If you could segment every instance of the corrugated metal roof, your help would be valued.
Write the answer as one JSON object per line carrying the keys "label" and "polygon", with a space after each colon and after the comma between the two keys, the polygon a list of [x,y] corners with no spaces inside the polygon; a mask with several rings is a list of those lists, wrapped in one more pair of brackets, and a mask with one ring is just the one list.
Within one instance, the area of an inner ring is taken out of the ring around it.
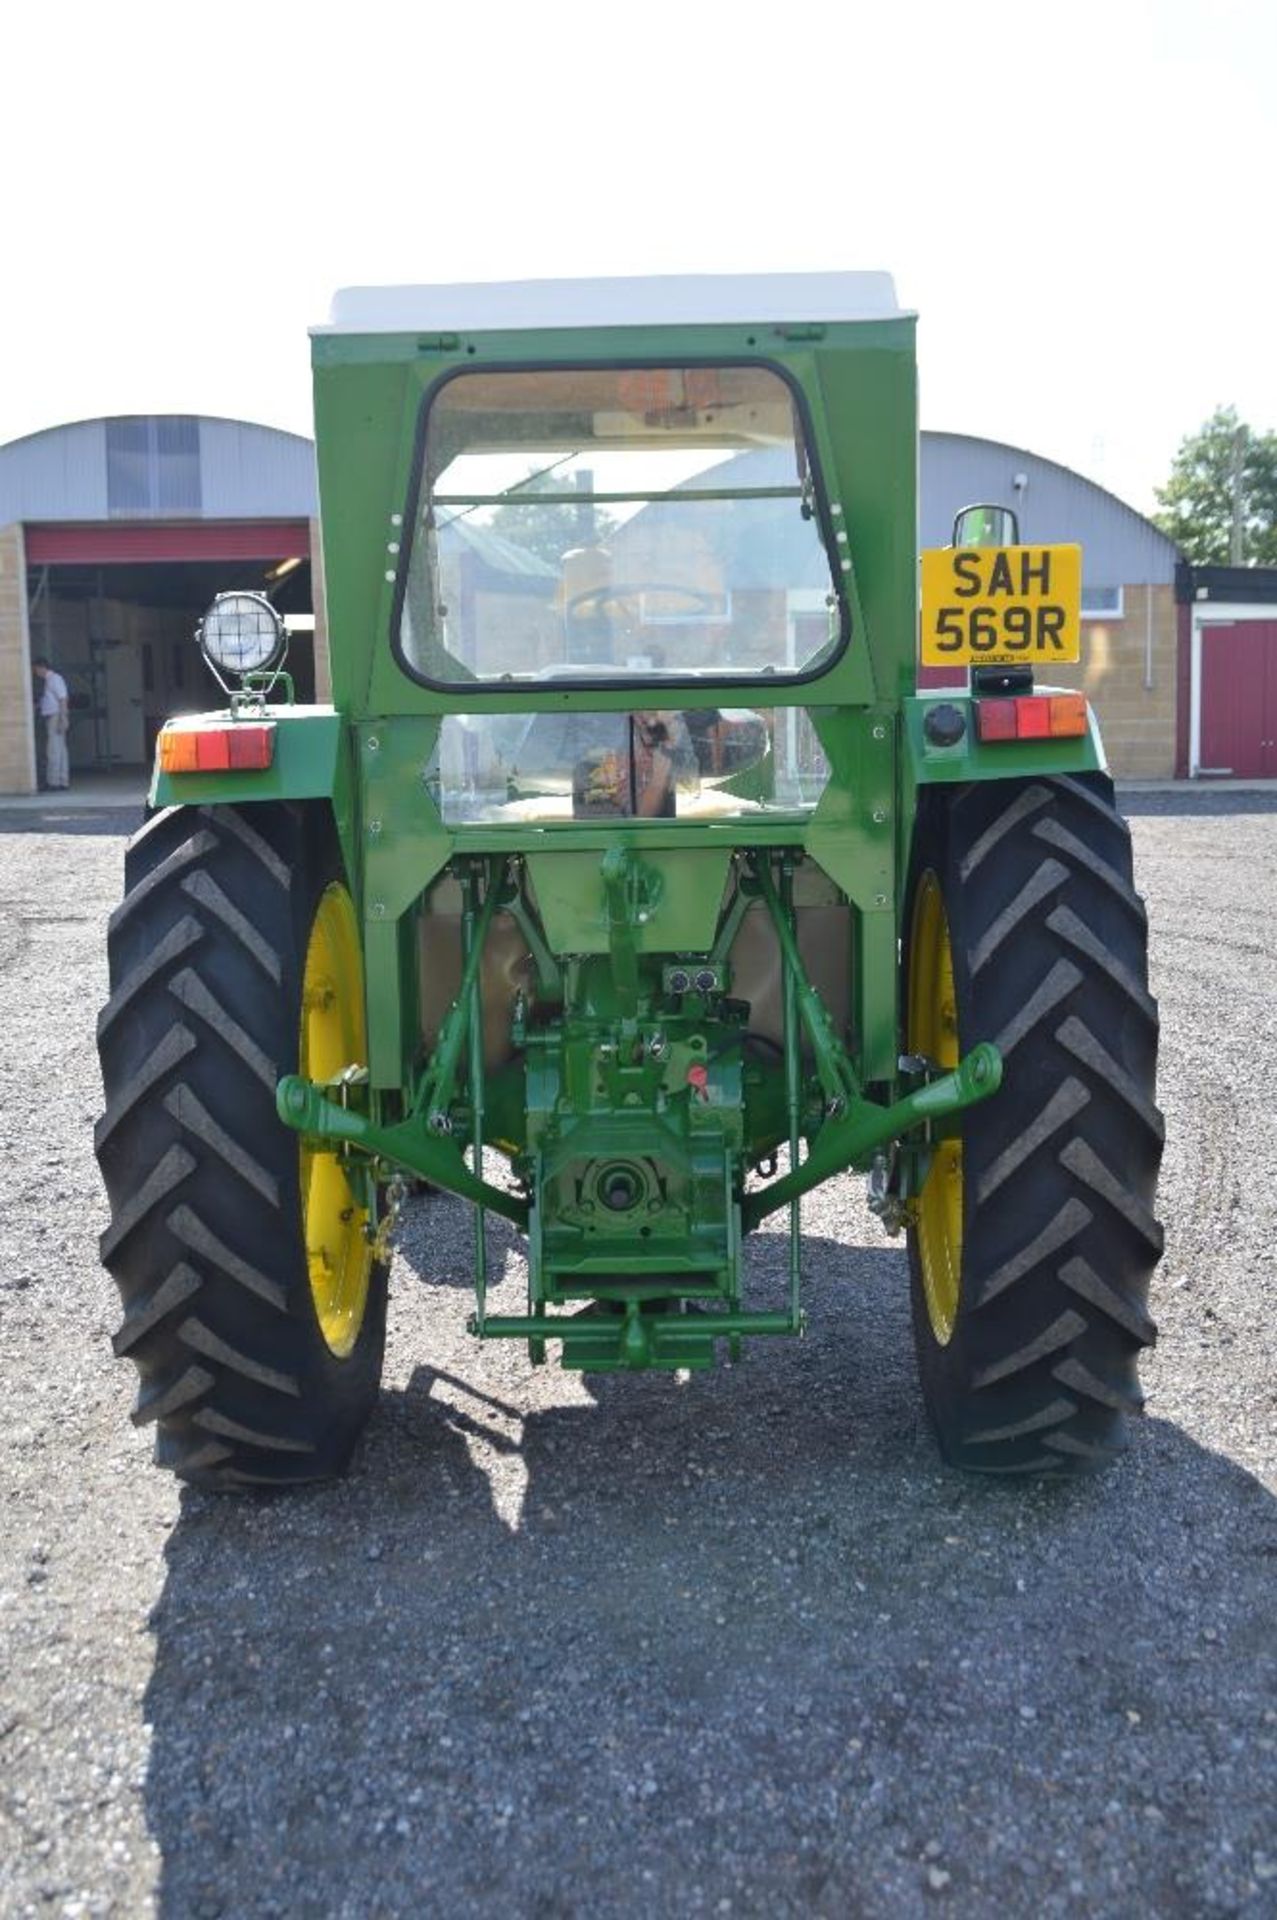
{"label": "corrugated metal roof", "polygon": [[920,482],[920,535],[923,548],[949,544],[955,512],[965,505],[986,502],[1011,506],[1018,510],[1022,538],[1029,542],[1081,542],[1087,585],[1163,584],[1173,581],[1179,554],[1173,542],[1143,515],[1086,477],[1028,450],[972,436],[927,431],[922,434]]}
{"label": "corrugated metal roof", "polygon": [[54,427],[0,446],[0,524],[37,519],[104,519],[108,518],[105,421],[94,420]]}
{"label": "corrugated metal roof", "polygon": [[[56,426],[0,446],[0,525],[16,521],[100,521],[197,516],[210,519],[311,518],[317,511],[313,442],[305,437],[253,423],[202,416],[145,415],[96,419]],[[198,445],[197,485],[189,472],[190,454],[171,451],[190,439],[189,433],[175,437],[168,429],[180,421],[194,427]],[[125,491],[121,492],[121,454],[130,426],[139,428]],[[166,461],[172,456],[177,487],[166,490]],[[113,443],[113,460],[108,458],[108,439]]]}
{"label": "corrugated metal roof", "polygon": [[313,516],[317,511],[314,444],[310,439],[252,423],[210,418],[201,419],[201,468],[203,483],[203,513],[209,517],[230,518],[255,516]]}

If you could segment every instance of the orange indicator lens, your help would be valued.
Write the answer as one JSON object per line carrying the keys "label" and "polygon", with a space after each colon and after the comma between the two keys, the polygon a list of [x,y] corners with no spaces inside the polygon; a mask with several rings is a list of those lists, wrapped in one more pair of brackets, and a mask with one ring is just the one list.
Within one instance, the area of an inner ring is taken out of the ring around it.
{"label": "orange indicator lens", "polygon": [[1050,732],[1054,737],[1084,736],[1088,729],[1087,701],[1084,695],[1076,692],[1050,696]]}
{"label": "orange indicator lens", "polygon": [[159,734],[159,759],[161,770],[169,774],[193,772],[197,770],[196,751],[196,735],[192,732],[178,732],[166,727]]}

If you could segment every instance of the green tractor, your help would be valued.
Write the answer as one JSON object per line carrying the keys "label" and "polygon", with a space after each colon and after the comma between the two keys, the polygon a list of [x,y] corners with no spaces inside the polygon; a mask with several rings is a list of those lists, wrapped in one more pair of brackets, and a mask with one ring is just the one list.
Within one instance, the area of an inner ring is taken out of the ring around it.
{"label": "green tractor", "polygon": [[[906,1232],[922,1393],[945,1459],[976,1472],[1065,1475],[1109,1461],[1140,1398],[1136,1370],[1161,1234],[1152,1210],[1164,1129],[1154,1099],[1157,1022],[1129,844],[1086,700],[1034,680],[1078,652],[1078,549],[1026,545],[998,506],[960,512],[952,547],[923,554],[920,650],[914,325],[882,274],[350,290],[312,339],[332,704],[296,704],[275,609],[256,593],[219,595],[199,639],[229,698],[223,711],[171,721],[160,736],[148,821],[129,846],[99,1035],[106,1105],[95,1139],[112,1215],[101,1247],[126,1309],[115,1344],[142,1376],[135,1421],[155,1424],[158,1461],[203,1487],[307,1482],[342,1471],[378,1397],[395,1217],[412,1182],[462,1196],[474,1208],[474,1334],[589,1370],[702,1369],[757,1337],[801,1335],[802,1195],[854,1170],[887,1230]],[[491,1312],[484,1261],[488,1213],[526,1235],[527,1310]],[[750,1302],[743,1238],[780,1209],[788,1213],[788,1284],[781,1301]],[[955,688],[919,689],[919,654],[969,671]]]}

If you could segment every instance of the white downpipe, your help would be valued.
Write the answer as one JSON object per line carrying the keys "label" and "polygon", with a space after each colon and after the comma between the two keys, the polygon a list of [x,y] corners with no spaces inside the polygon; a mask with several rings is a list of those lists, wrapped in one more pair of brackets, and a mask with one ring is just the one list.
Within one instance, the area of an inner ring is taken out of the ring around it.
{"label": "white downpipe", "polygon": [[1199,612],[1195,606],[1192,618],[1190,653],[1190,717],[1189,778],[1194,779],[1199,776],[1201,751],[1201,624]]}

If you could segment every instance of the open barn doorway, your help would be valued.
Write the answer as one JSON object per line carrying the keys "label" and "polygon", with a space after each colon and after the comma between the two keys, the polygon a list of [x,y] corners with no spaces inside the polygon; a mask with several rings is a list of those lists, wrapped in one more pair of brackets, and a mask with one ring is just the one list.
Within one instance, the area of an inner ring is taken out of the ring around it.
{"label": "open barn doorway", "polygon": [[156,735],[168,716],[225,705],[226,696],[205,663],[194,638],[198,622],[218,592],[235,589],[265,592],[285,618],[290,637],[286,668],[293,677],[298,701],[309,702],[315,698],[314,616],[307,532],[305,528],[288,543],[301,550],[251,558],[53,559],[40,563],[40,539],[28,542],[28,611],[32,652],[48,657],[67,681],[71,719],[69,746],[72,774],[140,771],[152,763]]}

